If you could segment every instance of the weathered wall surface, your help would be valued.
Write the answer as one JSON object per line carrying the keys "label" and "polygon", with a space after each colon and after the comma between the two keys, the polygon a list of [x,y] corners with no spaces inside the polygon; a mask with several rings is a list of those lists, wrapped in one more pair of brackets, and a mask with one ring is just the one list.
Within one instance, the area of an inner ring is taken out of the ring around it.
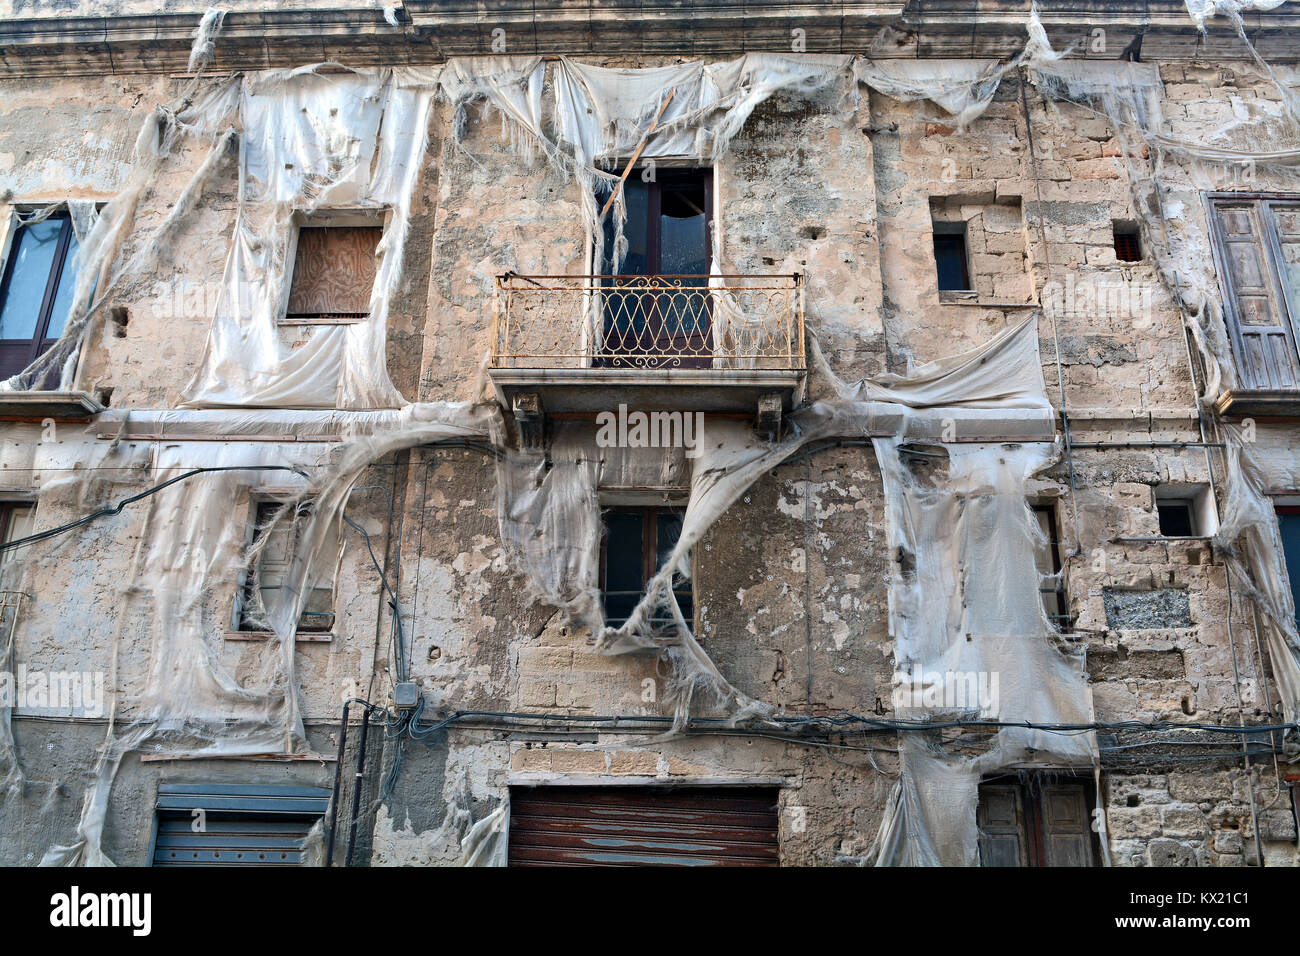
{"label": "weathered wall surface", "polygon": [[[1078,104],[1048,102],[1010,77],[985,115],[964,132],[930,102],[903,104],[863,88],[855,111],[840,110],[841,90],[812,102],[781,94],[759,108],[718,166],[718,218],[727,268],[738,272],[807,274],[808,320],[834,370],[848,381],[953,354],[1017,323],[1048,290],[1119,289],[1040,324],[1045,381],[1057,401],[1058,363],[1075,442],[1199,442],[1195,389],[1181,318],[1150,257],[1132,264],[1114,260],[1112,225],[1144,220],[1107,119]],[[422,448],[383,460],[360,480],[348,512],[367,530],[399,596],[413,679],[432,713],[471,710],[558,715],[663,716],[662,679],[650,657],[597,655],[591,636],[532,599],[507,561],[498,533],[494,462],[477,449]],[[1086,644],[1097,721],[1270,722],[1278,703],[1245,596],[1233,592],[1206,538],[1156,542],[1155,486],[1208,484],[1223,475],[1212,448],[1080,448],[1033,483],[1036,500],[1053,503],[1070,563],[1066,592],[1076,640]],[[847,446],[783,465],[762,478],[712,527],[694,556],[697,635],[724,675],[739,689],[790,714],[892,713],[893,646],[889,632],[882,479],[871,449]],[[659,742],[639,733],[506,732],[469,723],[404,746],[391,794],[383,780],[399,757],[392,741],[372,740],[362,852],[374,864],[455,862],[467,818],[480,819],[516,785],[570,778],[614,778],[671,783],[727,780],[780,784],[782,862],[825,865],[867,853],[897,767],[893,734],[834,751],[732,732]],[[501,273],[573,274],[587,271],[578,186],[509,142],[497,119],[470,108],[459,139],[452,108],[436,108],[410,225],[402,289],[389,317],[388,368],[405,398],[430,401],[475,399],[490,332],[493,277]],[[98,334],[86,350],[83,380],[119,410],[173,409],[200,360],[233,226],[236,171],[228,159],[154,272],[121,292],[127,326]],[[130,76],[97,82],[0,80],[0,217],[21,203],[113,195],[144,112],[174,93],[171,80]],[[1255,861],[1251,787],[1231,747],[1196,765],[1168,746],[1142,765],[1104,739],[1101,762],[1112,858],[1117,865],[1244,865]],[[143,530],[131,510],[25,556],[17,660],[113,674],[127,715],[153,648],[130,630],[118,641],[121,588]],[[332,639],[297,646],[303,705],[314,749],[333,753],[340,700],[355,695],[383,703],[390,683],[390,609],[361,536],[346,534]],[[104,444],[94,425],[60,425],[52,440],[69,480],[54,488],[33,450],[50,442],[39,423],[5,424],[4,497],[38,496],[37,529],[52,527],[151,484],[154,442],[134,442],[108,463],[83,448]],[[30,862],[72,831],[101,724],[42,720],[19,711],[13,725],[29,788],[2,809],[5,862]],[[219,779],[329,785],[332,763],[125,761],[112,801],[105,850],[123,864],[147,859],[156,783]],[[1173,133],[1236,142],[1234,124],[1282,115],[1276,88],[1246,68],[1165,65],[1163,111]],[[242,680],[253,675],[265,648],[227,639],[240,565],[235,551],[198,597],[211,653]],[[1172,162],[1163,169],[1163,210],[1176,236],[1209,249],[1201,190],[1241,187],[1212,170]],[[1294,863],[1295,822],[1270,764],[1252,771],[1266,863]],[[939,294],[930,238],[935,220],[967,223],[975,295]],[[142,232],[160,219],[203,155],[189,149],[145,195],[138,217]],[[1292,179],[1261,167],[1249,189],[1295,190]],[[246,522],[248,490],[230,502],[231,521]],[[84,484],[70,460],[101,469]],[[814,376],[813,398],[829,386]]]}

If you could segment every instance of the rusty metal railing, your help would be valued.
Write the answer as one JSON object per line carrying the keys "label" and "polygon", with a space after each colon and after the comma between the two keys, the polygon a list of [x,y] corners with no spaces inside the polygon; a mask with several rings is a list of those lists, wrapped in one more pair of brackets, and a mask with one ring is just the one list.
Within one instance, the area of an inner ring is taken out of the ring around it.
{"label": "rusty metal railing", "polygon": [[798,370],[805,369],[803,281],[800,275],[525,276],[509,273],[496,277],[493,313],[491,364],[495,368],[761,369]]}

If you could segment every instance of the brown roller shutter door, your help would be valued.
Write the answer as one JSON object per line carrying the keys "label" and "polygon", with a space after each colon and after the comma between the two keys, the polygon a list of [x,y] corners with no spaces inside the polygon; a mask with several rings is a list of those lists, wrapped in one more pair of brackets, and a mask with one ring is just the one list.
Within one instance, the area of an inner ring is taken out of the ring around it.
{"label": "brown roller shutter door", "polygon": [[668,788],[621,786],[590,786],[512,787],[509,862],[513,866],[776,866],[779,862],[777,832],[778,793],[776,787]]}

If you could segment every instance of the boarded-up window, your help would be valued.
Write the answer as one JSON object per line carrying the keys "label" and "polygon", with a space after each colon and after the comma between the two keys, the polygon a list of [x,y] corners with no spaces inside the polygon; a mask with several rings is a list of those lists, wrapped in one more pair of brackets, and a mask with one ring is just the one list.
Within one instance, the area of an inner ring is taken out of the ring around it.
{"label": "boarded-up window", "polygon": [[1211,201],[1212,223],[1216,242],[1227,321],[1235,349],[1242,388],[1262,390],[1290,390],[1300,388],[1300,364],[1294,326],[1300,301],[1300,202],[1219,196]]}
{"label": "boarded-up window", "polygon": [[[265,612],[287,598],[282,594],[289,581],[290,565],[297,533],[309,516],[309,507],[300,505],[296,517],[284,516],[270,528],[266,541],[258,557],[257,574],[248,573],[241,595],[239,617],[239,631],[264,631],[268,629],[265,619]],[[333,625],[333,590],[329,587],[312,587],[298,623],[298,631],[319,632],[329,631]],[[256,502],[254,535],[270,526],[282,506],[274,501]]]}
{"label": "boarded-up window", "polygon": [[1010,781],[985,782],[980,785],[978,812],[980,865],[988,867],[1031,866],[1089,867],[1097,865],[1098,845],[1091,828],[1092,786],[1086,781],[1059,780],[1051,782],[1031,777],[1028,782]]}
{"label": "boarded-up window", "polygon": [[376,273],[376,250],[382,231],[379,227],[305,227],[300,229],[286,320],[321,319],[359,319],[367,316]]}

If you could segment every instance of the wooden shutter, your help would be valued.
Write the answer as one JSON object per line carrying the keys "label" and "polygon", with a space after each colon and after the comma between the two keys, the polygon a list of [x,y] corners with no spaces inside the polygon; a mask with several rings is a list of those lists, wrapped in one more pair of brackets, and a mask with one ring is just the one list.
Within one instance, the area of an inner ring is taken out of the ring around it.
{"label": "wooden shutter", "polygon": [[1085,788],[1078,784],[1054,784],[1042,786],[1040,801],[1043,831],[1044,861],[1047,866],[1072,867],[1093,866],[1093,837],[1090,824],[1090,810]]}
{"label": "wooden shutter", "polygon": [[376,273],[375,253],[382,230],[376,227],[305,227],[300,230],[286,318],[361,318],[367,315]]}
{"label": "wooden shutter", "polygon": [[1293,319],[1300,315],[1300,203],[1270,202],[1268,206],[1275,237],[1279,276],[1290,315]]}
{"label": "wooden shutter", "polygon": [[1295,338],[1269,250],[1268,224],[1261,220],[1262,206],[1255,201],[1224,200],[1213,201],[1213,219],[1220,257],[1220,271],[1229,326],[1237,353],[1238,367],[1243,389],[1288,390],[1300,387],[1300,362],[1297,358]]}
{"label": "wooden shutter", "polygon": [[[307,520],[307,513],[300,513],[296,521],[287,516],[272,528],[259,557],[257,581],[263,609],[275,607],[288,580],[298,522]],[[299,631],[328,631],[333,625],[333,590],[329,587],[312,587],[299,619]],[[254,582],[251,574],[244,596],[245,613],[241,614],[241,630],[261,629],[250,620],[251,613],[257,609],[256,602],[252,600],[251,588]],[[280,508],[276,502],[257,502],[256,527],[260,529],[268,524]]]}
{"label": "wooden shutter", "polygon": [[509,856],[511,866],[777,866],[779,861],[777,829],[777,789],[772,787],[744,788],[661,788],[622,786],[598,787],[561,786],[512,789]]}
{"label": "wooden shutter", "polygon": [[1026,820],[1022,789],[1019,785],[987,785],[980,786],[977,820],[979,832],[979,850],[981,867],[1017,867],[1029,865],[1026,843]]}

